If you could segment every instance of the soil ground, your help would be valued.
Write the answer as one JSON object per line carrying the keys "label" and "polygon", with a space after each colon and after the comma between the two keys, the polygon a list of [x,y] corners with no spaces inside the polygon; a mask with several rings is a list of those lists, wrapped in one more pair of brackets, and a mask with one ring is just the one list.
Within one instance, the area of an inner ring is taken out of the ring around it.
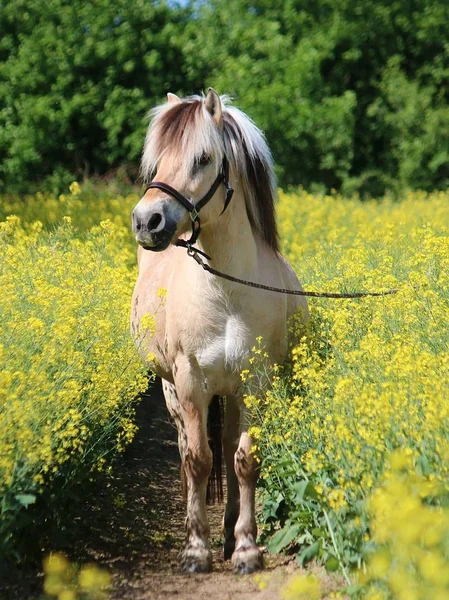
{"label": "soil ground", "polygon": [[[176,431],[169,418],[159,385],[155,385],[151,393],[139,404],[137,416],[139,431],[131,446],[116,464],[112,475],[105,476],[82,498],[74,501],[67,524],[60,525],[56,542],[54,536],[40,542],[44,553],[50,550],[65,552],[72,560],[82,564],[93,562],[107,569],[113,576],[112,600],[210,600],[277,600],[281,598],[279,591],[295,568],[290,558],[265,556],[265,590],[260,590],[255,576],[238,576],[233,574],[230,562],[223,561],[221,523],[224,505],[208,506],[214,562],[214,572],[204,575],[182,574],[179,568],[178,555],[183,543],[185,508],[181,490],[179,457]],[[39,566],[28,565],[11,571],[6,581],[0,582],[0,600],[36,600],[42,597],[43,574]],[[316,569],[326,593],[339,588],[341,583],[338,578],[330,578]]]}

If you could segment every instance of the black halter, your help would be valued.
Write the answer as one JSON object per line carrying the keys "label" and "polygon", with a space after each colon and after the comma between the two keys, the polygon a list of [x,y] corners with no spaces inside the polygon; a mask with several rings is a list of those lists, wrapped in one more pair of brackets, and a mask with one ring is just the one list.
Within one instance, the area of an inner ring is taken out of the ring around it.
{"label": "black halter", "polygon": [[234,190],[229,183],[229,163],[225,155],[220,171],[211,187],[204,197],[194,204],[177,190],[166,183],[157,181],[153,181],[148,184],[146,190],[156,188],[165,192],[180,202],[187,210],[191,219],[192,227],[192,235],[188,241],[182,239],[177,241],[175,245],[185,247],[189,249],[197,240],[200,233],[201,225],[199,214],[200,210],[206,205],[213,196],[221,184],[224,185],[226,192],[225,204],[221,214],[226,210],[232,198]]}

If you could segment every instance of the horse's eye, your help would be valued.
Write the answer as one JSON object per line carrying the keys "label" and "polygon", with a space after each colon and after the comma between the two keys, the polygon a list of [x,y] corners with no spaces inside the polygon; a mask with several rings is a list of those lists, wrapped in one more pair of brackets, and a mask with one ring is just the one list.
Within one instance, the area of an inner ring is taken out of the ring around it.
{"label": "horse's eye", "polygon": [[211,156],[205,153],[203,153],[199,159],[198,161],[198,165],[203,167],[208,165],[211,161]]}

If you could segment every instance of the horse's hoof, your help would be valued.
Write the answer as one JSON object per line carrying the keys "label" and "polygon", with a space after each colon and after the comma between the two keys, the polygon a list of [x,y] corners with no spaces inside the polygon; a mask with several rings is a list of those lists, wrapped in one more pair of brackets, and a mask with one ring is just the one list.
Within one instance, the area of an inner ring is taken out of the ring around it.
{"label": "horse's hoof", "polygon": [[209,549],[202,547],[187,546],[181,553],[181,566],[183,571],[190,573],[209,573],[212,569],[212,555]]}
{"label": "horse's hoof", "polygon": [[255,545],[250,547],[242,548],[238,549],[233,553],[232,558],[233,572],[237,574],[249,574],[263,569],[263,557],[259,549]]}

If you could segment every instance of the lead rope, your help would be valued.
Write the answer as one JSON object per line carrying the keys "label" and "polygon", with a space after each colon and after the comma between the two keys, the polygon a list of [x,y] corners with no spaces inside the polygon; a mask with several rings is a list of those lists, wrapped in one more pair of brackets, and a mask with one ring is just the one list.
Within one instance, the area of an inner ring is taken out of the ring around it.
{"label": "lead rope", "polygon": [[198,254],[202,254],[210,259],[206,254],[186,243],[187,253],[191,257],[206,271],[211,274],[229,281],[255,288],[280,293],[298,296],[314,297],[333,298],[340,299],[357,298],[371,296],[383,296],[395,294],[400,290],[392,289],[380,292],[363,292],[345,293],[319,292],[296,290],[290,290],[282,288],[278,288],[258,283],[237,278],[219,271],[204,262]]}

